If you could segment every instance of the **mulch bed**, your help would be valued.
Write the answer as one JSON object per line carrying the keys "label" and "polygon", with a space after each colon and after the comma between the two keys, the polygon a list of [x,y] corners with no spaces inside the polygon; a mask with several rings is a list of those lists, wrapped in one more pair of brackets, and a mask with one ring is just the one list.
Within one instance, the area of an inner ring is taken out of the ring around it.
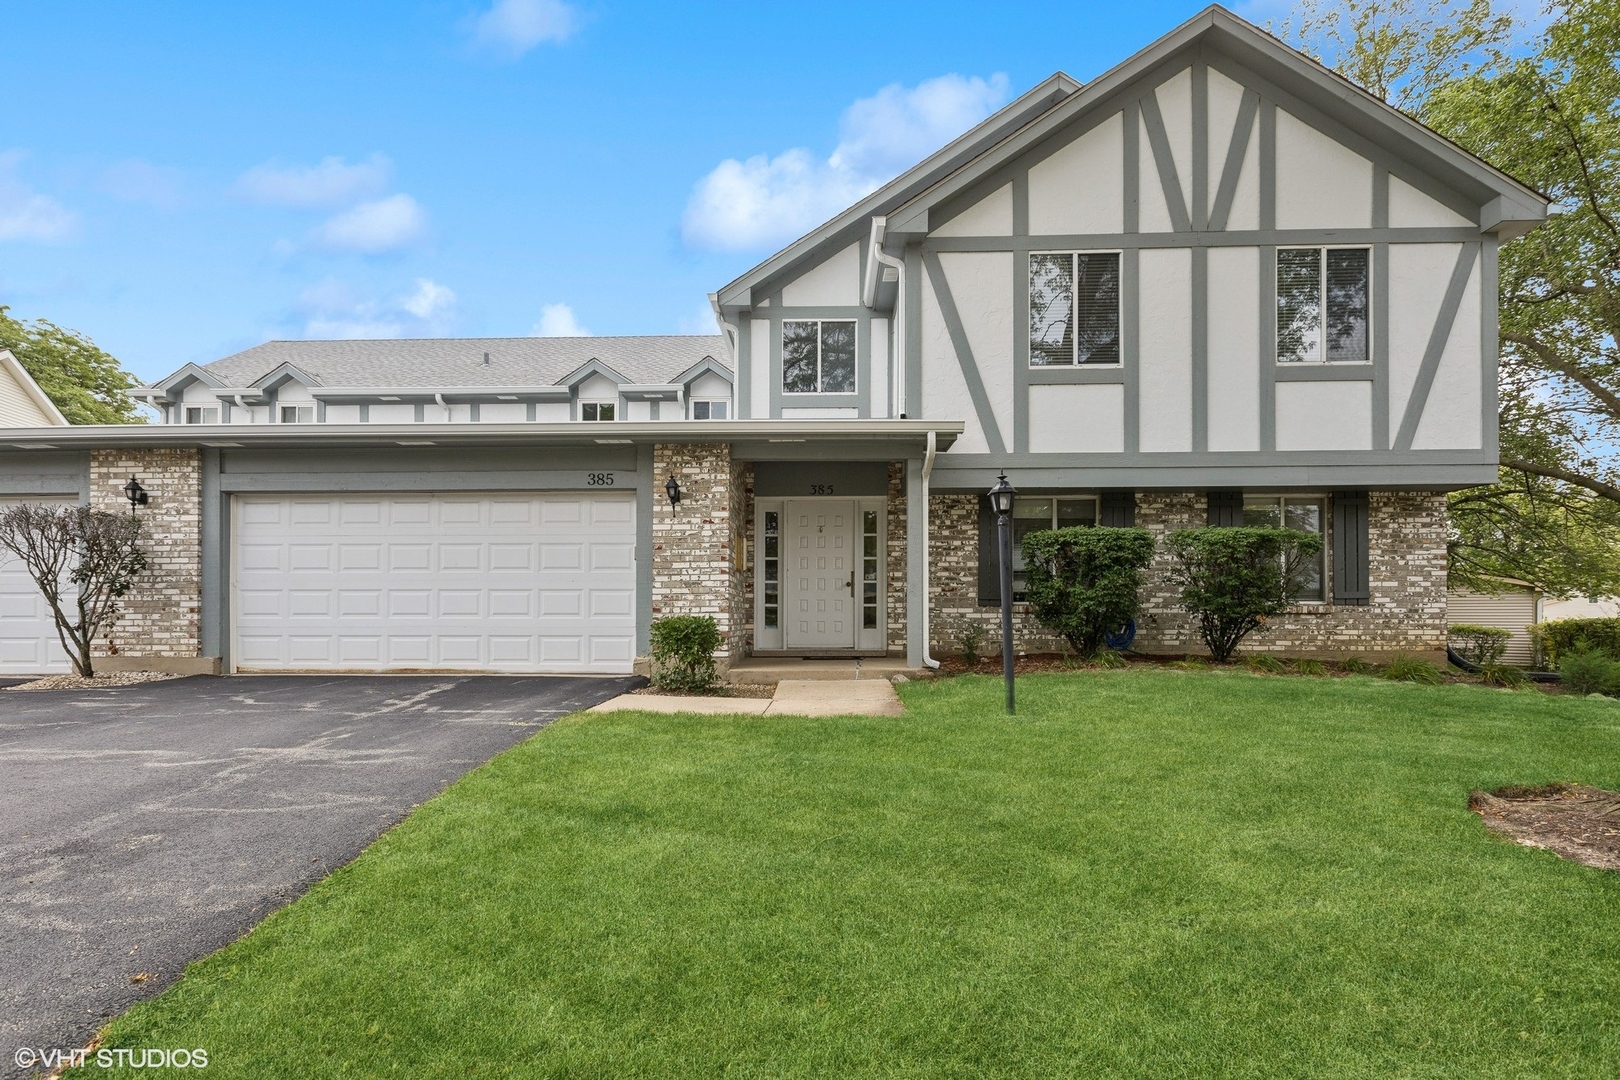
{"label": "mulch bed", "polygon": [[683,691],[659,689],[650,685],[630,691],[631,694],[670,696],[749,698],[763,698],[768,699],[774,696],[775,686],[771,684],[720,684],[705,692],[698,693]]}
{"label": "mulch bed", "polygon": [[1607,870],[1620,870],[1620,793],[1578,784],[1555,783],[1536,787],[1503,787],[1493,792],[1475,791],[1469,797],[1469,808],[1480,815],[1485,825],[1523,845],[1548,849],[1568,860]]}

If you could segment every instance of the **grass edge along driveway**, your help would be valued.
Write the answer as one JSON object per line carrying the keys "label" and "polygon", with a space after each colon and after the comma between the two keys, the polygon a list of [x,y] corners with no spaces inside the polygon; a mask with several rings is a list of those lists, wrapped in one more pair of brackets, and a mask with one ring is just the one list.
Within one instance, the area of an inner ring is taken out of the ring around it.
{"label": "grass edge along driveway", "polygon": [[1020,716],[1000,716],[1000,682],[973,677],[904,686],[905,719],[784,719],[606,714],[568,718],[467,776],[302,899],[110,1026],[107,1046],[207,1047],[210,1075],[279,1076],[1054,1076],[1595,1076],[1620,1072],[1620,878],[1491,837],[1464,806],[1471,788],[1562,780],[1620,788],[1620,704],[1473,688],[1172,672],[1100,672],[1021,679]]}

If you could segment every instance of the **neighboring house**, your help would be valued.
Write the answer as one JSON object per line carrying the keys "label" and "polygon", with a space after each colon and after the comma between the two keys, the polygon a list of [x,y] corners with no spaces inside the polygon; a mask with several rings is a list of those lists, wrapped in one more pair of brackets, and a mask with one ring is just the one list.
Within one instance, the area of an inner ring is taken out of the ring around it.
{"label": "neighboring house", "polygon": [[[1221,8],[1211,8],[1084,87],[1060,73],[712,296],[721,338],[276,343],[176,375],[143,392],[174,424],[26,435],[0,456],[0,485],[54,471],[60,492],[116,507],[131,473],[149,490],[158,566],[113,636],[123,662],[234,669],[628,671],[660,614],[709,613],[721,624],[726,662],[745,653],[904,655],[914,666],[998,617],[993,525],[982,496],[1003,468],[1020,491],[1014,528],[1137,524],[1154,531],[1272,521],[1324,533],[1326,550],[1291,608],[1252,647],[1324,654],[1443,649],[1447,623],[1445,491],[1496,478],[1497,245],[1544,220],[1546,200]],[[1162,556],[1149,571],[1136,646],[1165,652],[1197,648],[1190,620],[1177,609]],[[1055,646],[1019,605],[1019,649]],[[694,419],[700,401],[726,402],[726,419]]]}
{"label": "neighboring house", "polygon": [[1492,626],[1508,630],[1511,634],[1503,660],[1511,665],[1528,666],[1535,662],[1535,646],[1531,631],[1532,627],[1550,617],[1544,613],[1551,604],[1532,584],[1516,580],[1502,580],[1500,592],[1482,593],[1464,589],[1451,590],[1448,599],[1448,625],[1466,624]]}
{"label": "neighboring house", "polygon": [[68,421],[9,350],[0,348],[0,428],[24,428],[68,425]]}

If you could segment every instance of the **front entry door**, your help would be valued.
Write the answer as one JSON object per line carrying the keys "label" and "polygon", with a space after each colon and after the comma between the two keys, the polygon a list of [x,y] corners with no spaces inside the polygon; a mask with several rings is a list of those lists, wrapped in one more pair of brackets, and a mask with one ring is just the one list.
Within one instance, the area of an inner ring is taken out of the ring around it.
{"label": "front entry door", "polygon": [[858,608],[855,598],[857,516],[853,502],[816,500],[786,503],[784,510],[786,561],[784,577],[785,645],[791,649],[854,649],[856,642]]}

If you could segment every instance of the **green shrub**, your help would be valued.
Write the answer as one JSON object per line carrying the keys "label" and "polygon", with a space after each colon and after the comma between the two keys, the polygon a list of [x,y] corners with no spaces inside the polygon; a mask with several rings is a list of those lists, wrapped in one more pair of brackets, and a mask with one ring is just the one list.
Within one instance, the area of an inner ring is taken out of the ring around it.
{"label": "green shrub", "polygon": [[1294,582],[1309,559],[1313,559],[1321,552],[1321,535],[1271,527],[1214,527],[1177,531],[1166,539],[1173,561],[1167,580],[1181,590],[1181,605],[1198,619],[1200,636],[1215,660],[1225,662],[1245,636],[1263,628],[1267,619],[1290,607]]}
{"label": "green shrub", "polygon": [[1287,667],[1275,657],[1265,654],[1252,654],[1242,658],[1243,665],[1255,673],[1271,675],[1280,675],[1287,673]]}
{"label": "green shrub", "polygon": [[1442,672],[1433,664],[1425,660],[1405,654],[1398,654],[1383,668],[1382,677],[1395,681],[1403,681],[1431,685],[1441,684],[1444,680]]}
{"label": "green shrub", "polygon": [[1491,661],[1480,666],[1479,675],[1482,683],[1488,686],[1509,689],[1518,689],[1529,684],[1529,677],[1520,668],[1497,661]]}
{"label": "green shrub", "polygon": [[1094,668],[1110,670],[1126,667],[1126,660],[1117,651],[1106,648],[1101,648],[1089,659],[1089,665]]}
{"label": "green shrub", "polygon": [[982,650],[986,636],[986,632],[983,626],[977,623],[969,623],[963,630],[959,636],[959,643],[963,661],[970,668],[975,667],[983,655]]}
{"label": "green shrub", "polygon": [[660,689],[694,692],[702,692],[713,686],[716,678],[716,667],[713,654],[722,641],[716,622],[711,616],[667,616],[654,621],[651,628],[652,683]]}
{"label": "green shrub", "polygon": [[1182,660],[1173,662],[1168,666],[1187,671],[1208,671],[1211,667],[1206,661],[1195,657],[1189,657]]}
{"label": "green shrub", "polygon": [[1303,676],[1322,677],[1328,674],[1326,666],[1318,659],[1306,657],[1292,660],[1292,668],[1298,674]]}
{"label": "green shrub", "polygon": [[1557,669],[1561,676],[1561,686],[1568,692],[1581,695],[1598,694],[1614,695],[1620,692],[1620,663],[1601,650],[1592,647],[1583,641],[1564,651]]}
{"label": "green shrub", "polygon": [[1376,673],[1376,667],[1360,656],[1352,656],[1343,662],[1342,667],[1347,673],[1357,675],[1372,675]]}
{"label": "green shrub", "polygon": [[1448,638],[1451,648],[1465,659],[1480,667],[1496,664],[1503,656],[1511,638],[1511,632],[1505,628],[1470,624],[1458,624],[1449,627]]}
{"label": "green shrub", "polygon": [[1549,666],[1562,671],[1561,660],[1563,656],[1574,650],[1582,643],[1612,659],[1620,660],[1620,619],[1595,619],[1566,619],[1543,623],[1532,629],[1539,651]]}
{"label": "green shrub", "polygon": [[1149,564],[1155,547],[1151,533],[1141,528],[1075,527],[1031,532],[1023,541],[1027,598],[1039,623],[1063,637],[1081,658],[1094,657],[1106,637],[1122,628],[1137,612],[1141,570]]}

